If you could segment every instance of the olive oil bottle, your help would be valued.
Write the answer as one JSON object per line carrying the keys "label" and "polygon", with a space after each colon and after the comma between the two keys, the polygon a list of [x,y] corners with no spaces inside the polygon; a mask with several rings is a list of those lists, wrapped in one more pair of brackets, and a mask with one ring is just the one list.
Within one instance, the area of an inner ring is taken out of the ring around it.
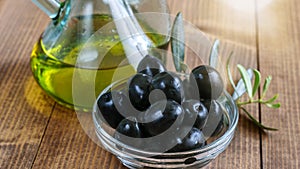
{"label": "olive oil bottle", "polygon": [[[121,42],[114,25],[111,15],[94,14],[96,15],[70,17],[65,21],[66,25],[59,26],[55,25],[51,25],[48,27],[51,31],[46,30],[34,47],[31,56],[31,69],[36,80],[43,90],[44,90],[59,103],[68,107],[87,111],[91,109],[96,98],[102,90],[114,81],[129,77],[136,72],[128,62]],[[147,33],[147,35],[152,41],[156,47],[166,47],[168,43],[168,38],[163,35],[152,33]],[[145,25],[141,24],[144,30],[150,29]]]}

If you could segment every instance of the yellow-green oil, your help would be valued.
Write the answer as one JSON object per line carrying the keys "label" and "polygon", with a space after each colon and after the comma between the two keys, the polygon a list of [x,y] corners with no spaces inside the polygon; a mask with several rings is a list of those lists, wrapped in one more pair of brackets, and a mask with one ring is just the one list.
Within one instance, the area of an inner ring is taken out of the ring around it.
{"label": "yellow-green oil", "polygon": [[[31,57],[31,66],[35,79],[41,87],[46,92],[59,103],[70,108],[74,108],[80,110],[91,110],[95,100],[102,90],[114,81],[129,77],[135,73],[134,68],[128,63],[121,43],[116,33],[110,34],[104,34],[97,32],[100,28],[108,23],[112,23],[112,18],[107,15],[91,15],[93,16],[79,17],[75,17],[70,21],[67,29],[61,34],[61,38],[58,38],[55,45],[51,46],[51,48],[44,46],[43,37],[36,43],[33,49]],[[82,67],[77,63],[78,57],[84,48],[88,48],[92,47],[99,52],[104,51],[104,56],[99,65],[87,66],[89,63]],[[147,33],[147,35],[158,47],[167,46],[166,36],[152,33]],[[92,28],[83,26],[85,23],[92,24]],[[88,34],[84,36],[85,31],[88,31]],[[90,38],[93,33],[94,38]]]}

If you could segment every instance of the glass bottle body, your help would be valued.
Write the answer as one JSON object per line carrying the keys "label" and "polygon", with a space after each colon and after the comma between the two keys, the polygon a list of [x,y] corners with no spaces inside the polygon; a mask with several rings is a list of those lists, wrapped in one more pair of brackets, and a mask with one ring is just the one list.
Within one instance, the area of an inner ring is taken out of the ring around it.
{"label": "glass bottle body", "polygon": [[[60,12],[60,17],[52,21],[34,46],[31,57],[31,66],[34,77],[40,86],[53,98],[59,103],[65,106],[81,110],[90,110],[95,100],[90,97],[91,93],[96,97],[103,89],[114,81],[128,77],[135,73],[135,69],[129,64],[119,37],[108,6],[101,1],[97,0],[68,0],[63,5]],[[170,29],[168,18],[164,18],[168,22],[157,29],[152,27],[149,19],[144,20],[142,16],[139,20],[141,26],[153,43],[154,47],[166,47],[168,43],[168,33]],[[168,13],[167,6],[163,7],[165,2],[161,0],[140,0],[138,1],[132,1],[132,8],[134,12],[153,12]],[[74,102],[74,78],[76,75],[76,83],[84,87],[76,87],[76,93],[79,93],[84,98],[79,101]],[[80,57],[85,49],[88,49],[88,56]],[[80,60],[83,64],[78,64],[78,60]],[[91,85],[94,88],[86,88]]]}

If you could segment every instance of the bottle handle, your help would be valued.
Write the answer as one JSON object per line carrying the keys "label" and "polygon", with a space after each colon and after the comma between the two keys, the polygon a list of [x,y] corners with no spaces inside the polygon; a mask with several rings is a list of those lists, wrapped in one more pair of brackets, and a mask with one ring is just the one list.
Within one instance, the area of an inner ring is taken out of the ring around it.
{"label": "bottle handle", "polygon": [[132,66],[136,68],[141,59],[147,54],[148,54],[148,49],[152,47],[153,43],[146,35],[136,19],[130,6],[127,1],[128,0],[103,0],[103,2],[107,4],[110,8],[112,15],[114,21],[117,29],[117,31],[121,40],[127,57]]}
{"label": "bottle handle", "polygon": [[60,8],[61,4],[58,0],[32,0],[33,3],[37,6],[44,12],[52,19],[56,18],[59,13]]}

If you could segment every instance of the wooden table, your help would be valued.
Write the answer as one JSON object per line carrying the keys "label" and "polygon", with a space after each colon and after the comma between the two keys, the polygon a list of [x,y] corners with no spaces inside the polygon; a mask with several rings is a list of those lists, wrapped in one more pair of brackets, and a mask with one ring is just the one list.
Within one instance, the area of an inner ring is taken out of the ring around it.
{"label": "wooden table", "polygon": [[[172,14],[182,11],[186,20],[194,24],[210,36],[220,39],[221,43],[221,55],[226,56],[232,51],[240,64],[259,69],[264,77],[270,74],[274,77],[269,93],[280,93],[279,101],[283,104],[280,109],[275,110],[255,105],[247,108],[266,125],[279,128],[278,132],[260,132],[242,113],[238,126],[235,137],[228,149],[205,168],[228,168],[255,169],[260,168],[275,169],[273,168],[284,169],[300,168],[300,78],[299,74],[300,52],[300,1],[296,0],[196,0],[181,1],[177,0],[168,0]],[[48,23],[49,18],[28,0],[0,0],[0,7],[0,132],[0,168],[106,168],[126,168],[112,155],[99,147],[87,137],[80,125],[74,112],[57,104],[40,89],[32,76],[29,64],[29,59],[32,47]]]}

